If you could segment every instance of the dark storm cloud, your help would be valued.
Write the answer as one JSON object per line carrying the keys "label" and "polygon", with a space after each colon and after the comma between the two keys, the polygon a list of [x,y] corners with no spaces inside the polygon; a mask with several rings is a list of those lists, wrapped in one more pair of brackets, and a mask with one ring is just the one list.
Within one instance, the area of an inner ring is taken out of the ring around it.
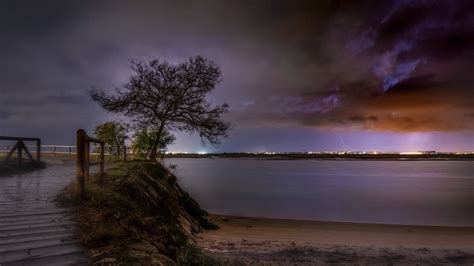
{"label": "dark storm cloud", "polygon": [[364,108],[351,107],[356,111],[362,113],[376,113],[379,119],[377,123],[363,123],[363,127],[380,130],[420,131],[443,130],[454,130],[473,129],[473,121],[468,114],[473,110],[474,106],[472,101],[474,80],[470,72],[474,56],[474,11],[472,1],[401,1],[395,3],[376,29],[377,36],[373,50],[366,50],[367,56],[376,58],[376,63],[373,67],[375,75],[382,81],[382,88],[385,92],[378,95],[372,99],[364,99],[358,104],[363,104]]}
{"label": "dark storm cloud", "polygon": [[[222,68],[223,81],[211,98],[215,103],[230,102],[231,108],[228,118],[239,127],[289,126],[332,127],[356,127],[374,130],[459,130],[469,128],[472,123],[472,106],[467,99],[472,98],[470,69],[473,61],[473,22],[471,1],[438,1],[434,3],[422,1],[326,1],[11,1],[1,1],[0,6],[0,134],[22,132],[26,134],[33,128],[40,134],[46,134],[56,141],[68,140],[80,126],[90,130],[94,124],[108,118],[85,94],[91,86],[112,88],[125,82],[130,74],[127,63],[130,58],[146,59],[152,57],[177,62],[198,54],[212,59]],[[62,133],[50,133],[59,127]]]}
{"label": "dark storm cloud", "polygon": [[[472,100],[474,80],[471,71],[474,60],[474,12],[472,1],[395,1],[371,10],[366,17],[360,16],[352,28],[343,23],[343,28],[324,27],[333,39],[325,37],[324,41],[334,49],[326,51],[327,62],[320,61],[316,58],[312,59],[316,67],[321,67],[324,71],[333,70],[329,73],[309,73],[298,77],[315,83],[299,90],[286,89],[289,95],[278,101],[263,100],[248,112],[261,112],[266,118],[262,120],[275,124],[282,123],[321,127],[349,127],[380,131],[446,131],[473,130],[474,121],[470,115],[474,107]],[[330,21],[338,21],[339,17],[350,17],[354,13],[334,12],[330,17]],[[305,69],[305,65],[299,65],[300,69]],[[343,37],[354,35],[348,40]],[[275,106],[267,110],[265,106]],[[322,50],[316,46],[312,49]]]}

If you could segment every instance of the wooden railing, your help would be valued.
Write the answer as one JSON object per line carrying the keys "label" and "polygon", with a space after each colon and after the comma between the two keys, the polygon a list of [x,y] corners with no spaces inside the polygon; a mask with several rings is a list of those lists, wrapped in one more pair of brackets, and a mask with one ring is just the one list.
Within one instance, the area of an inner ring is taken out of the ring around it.
{"label": "wooden railing", "polygon": [[62,145],[43,145],[41,146],[42,154],[45,155],[52,155],[53,157],[57,155],[64,156],[71,158],[76,154],[76,146]]}
{"label": "wooden railing", "polygon": [[[100,165],[100,170],[99,174],[103,175],[104,171],[105,157],[105,143],[102,141],[88,136],[84,130],[80,129],[77,132],[77,162],[76,166],[77,184],[78,191],[81,196],[84,196],[85,186],[85,182],[89,177],[89,166],[94,165]],[[97,162],[90,162],[90,142],[100,144],[99,161]]]}
{"label": "wooden railing", "polygon": [[[37,138],[12,137],[0,136],[0,140],[7,141],[16,141],[16,142],[12,147],[10,150],[8,146],[7,152],[8,151],[6,156],[4,160],[3,160],[6,164],[10,160],[15,152],[16,150],[17,154],[17,157],[18,165],[22,167],[23,159],[23,152],[25,153],[32,162],[37,162],[38,164],[41,160],[41,139]],[[36,159],[34,158],[28,149],[24,142],[30,142],[28,141],[36,142]]]}
{"label": "wooden railing", "polygon": [[[46,145],[41,145],[40,148],[41,156],[43,157],[48,156],[64,158],[75,158],[77,154],[76,152],[77,148],[76,146],[67,145],[51,144]],[[123,150],[120,151],[120,158],[118,158],[117,154],[112,154],[106,151],[108,147],[106,144],[105,149],[105,156],[106,158],[126,160],[128,158],[136,158],[137,154],[133,150],[131,147],[123,147]],[[0,154],[7,154],[13,146],[13,144],[9,145],[0,145]],[[101,154],[98,152],[100,146],[96,144],[97,146],[95,150],[92,146],[90,154],[92,156],[98,156]],[[36,152],[36,145],[24,145],[30,149],[30,153],[35,156]]]}

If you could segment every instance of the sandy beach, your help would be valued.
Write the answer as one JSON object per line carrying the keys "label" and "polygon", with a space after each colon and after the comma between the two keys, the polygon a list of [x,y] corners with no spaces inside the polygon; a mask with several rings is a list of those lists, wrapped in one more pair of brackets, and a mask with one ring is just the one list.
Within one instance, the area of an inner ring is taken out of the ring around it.
{"label": "sandy beach", "polygon": [[236,217],[232,216],[211,215],[211,220],[220,226],[219,230],[204,231],[198,238],[198,244],[208,253],[221,258],[240,261],[249,264],[265,265],[270,264],[286,265],[291,264],[306,265],[340,263],[365,265],[372,264],[394,264],[398,265],[417,264],[437,264],[474,265],[474,227],[452,227],[393,225],[347,223],[257,218]]}

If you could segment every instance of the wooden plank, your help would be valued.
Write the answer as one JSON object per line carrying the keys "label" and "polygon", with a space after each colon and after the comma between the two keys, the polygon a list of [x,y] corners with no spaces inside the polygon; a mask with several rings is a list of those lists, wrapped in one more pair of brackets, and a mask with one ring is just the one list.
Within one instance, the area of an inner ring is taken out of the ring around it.
{"label": "wooden plank", "polygon": [[18,147],[19,143],[18,145],[18,142],[17,142],[8,153],[4,160],[4,162],[8,162],[11,157],[15,151]]}
{"label": "wooden plank", "polygon": [[37,141],[41,139],[37,138],[21,137],[20,137],[0,136],[0,140],[4,140],[17,141]]}
{"label": "wooden plank", "polygon": [[28,150],[26,146],[25,146],[23,142],[21,142],[21,145],[26,154],[33,163],[35,160],[31,154]]}
{"label": "wooden plank", "polygon": [[36,147],[37,153],[36,151],[37,162],[40,163],[41,161],[41,140],[37,140],[36,143]]}
{"label": "wooden plank", "polygon": [[90,137],[86,135],[86,140],[90,142],[98,143],[101,144],[99,143],[103,143],[105,142],[98,139]]}
{"label": "wooden plank", "polygon": [[16,143],[18,143],[17,152],[17,156],[18,164],[21,168],[22,164],[22,160],[23,152],[22,152],[24,144],[23,141],[20,140]]}
{"label": "wooden plank", "polygon": [[68,209],[57,207],[54,196],[70,182],[70,176],[66,175],[74,165],[66,162],[66,165],[51,166],[43,171],[35,172],[9,178],[0,179],[0,265],[70,265],[87,264],[88,258],[78,243],[75,233],[77,229],[73,217],[73,213]]}

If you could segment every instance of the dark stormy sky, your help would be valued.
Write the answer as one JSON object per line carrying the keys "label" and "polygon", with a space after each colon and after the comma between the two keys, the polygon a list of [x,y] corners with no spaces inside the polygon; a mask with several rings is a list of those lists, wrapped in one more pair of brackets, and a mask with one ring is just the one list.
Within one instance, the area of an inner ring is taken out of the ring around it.
{"label": "dark stormy sky", "polygon": [[0,1],[0,135],[39,136],[48,144],[73,144],[75,129],[84,128],[90,132],[96,124],[116,117],[104,112],[86,95],[91,86],[112,89],[126,82],[130,75],[128,60],[155,58],[175,63],[185,60],[190,56],[201,55],[212,60],[221,67],[223,80],[209,99],[216,104],[230,103],[230,111],[225,118],[234,124],[234,129],[220,147],[202,146],[196,136],[177,134],[178,140],[171,151],[282,151],[331,150],[474,150],[474,1],[328,1],[26,1],[6,1]]}

